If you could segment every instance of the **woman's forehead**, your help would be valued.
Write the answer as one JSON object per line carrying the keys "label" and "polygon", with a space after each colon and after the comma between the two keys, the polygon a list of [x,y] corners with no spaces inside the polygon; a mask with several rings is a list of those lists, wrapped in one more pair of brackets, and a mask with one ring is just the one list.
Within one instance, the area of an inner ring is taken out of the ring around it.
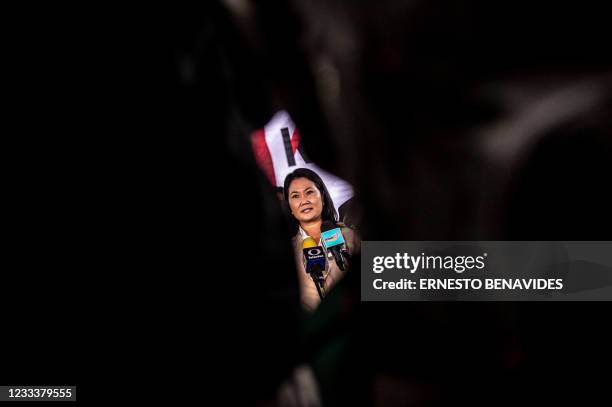
{"label": "woman's forehead", "polygon": [[302,177],[294,179],[290,184],[289,189],[290,193],[291,192],[304,190],[312,187],[316,188],[316,186],[314,182],[307,178]]}

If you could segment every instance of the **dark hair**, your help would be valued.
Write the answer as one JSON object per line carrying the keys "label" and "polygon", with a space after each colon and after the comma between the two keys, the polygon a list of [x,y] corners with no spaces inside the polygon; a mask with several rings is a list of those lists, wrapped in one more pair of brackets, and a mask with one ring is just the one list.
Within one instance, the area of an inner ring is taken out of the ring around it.
{"label": "dark hair", "polygon": [[297,233],[299,225],[298,221],[292,214],[290,209],[288,196],[289,192],[289,187],[292,181],[298,178],[306,178],[313,182],[321,194],[323,204],[321,218],[322,216],[322,221],[331,221],[335,223],[337,222],[337,214],[331,197],[323,181],[317,173],[307,168],[299,168],[287,175],[284,181],[283,193],[284,199],[284,203],[286,207],[290,224],[290,229],[292,233]]}

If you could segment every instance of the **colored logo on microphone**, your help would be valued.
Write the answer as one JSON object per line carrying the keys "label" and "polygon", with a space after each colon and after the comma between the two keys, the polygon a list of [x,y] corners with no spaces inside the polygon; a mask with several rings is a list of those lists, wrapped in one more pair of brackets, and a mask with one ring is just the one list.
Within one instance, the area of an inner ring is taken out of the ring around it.
{"label": "colored logo on microphone", "polygon": [[345,241],[340,229],[336,228],[321,233],[321,238],[323,245],[327,248],[333,247],[333,246],[345,244]]}
{"label": "colored logo on microphone", "polygon": [[324,252],[322,247],[318,246],[318,247],[309,248],[307,249],[303,249],[304,255],[307,259],[311,260],[318,259],[324,259],[325,257]]}
{"label": "colored logo on microphone", "polygon": [[311,248],[313,249],[309,249],[307,253],[311,256],[317,256],[322,254],[322,250],[318,248]]}

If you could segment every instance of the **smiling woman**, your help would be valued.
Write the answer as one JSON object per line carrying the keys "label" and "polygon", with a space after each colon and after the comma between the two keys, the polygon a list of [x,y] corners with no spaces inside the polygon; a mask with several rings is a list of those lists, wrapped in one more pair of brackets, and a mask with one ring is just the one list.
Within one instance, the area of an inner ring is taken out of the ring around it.
{"label": "smiling woman", "polygon": [[[317,244],[321,247],[321,226],[323,222],[328,221],[332,222],[340,228],[345,241],[349,256],[359,250],[359,240],[354,230],[342,224],[337,222],[337,214],[330,195],[320,176],[310,169],[299,168],[287,176],[284,182],[284,201],[287,207],[287,211],[294,236],[293,241],[298,271],[298,277],[302,304],[308,311],[314,311],[320,302],[320,298],[314,282],[305,271],[302,249],[302,242],[307,237],[313,238]],[[323,274],[324,280],[323,288],[326,292],[341,279],[346,271],[341,271],[334,259],[328,256],[325,270]]]}

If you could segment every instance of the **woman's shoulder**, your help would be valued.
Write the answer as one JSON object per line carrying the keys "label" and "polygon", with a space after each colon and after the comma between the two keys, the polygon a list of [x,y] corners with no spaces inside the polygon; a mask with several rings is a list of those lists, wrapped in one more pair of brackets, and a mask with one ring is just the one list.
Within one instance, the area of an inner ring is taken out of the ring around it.
{"label": "woman's shoulder", "polygon": [[337,225],[341,230],[344,235],[345,231],[349,234],[356,234],[358,233],[357,229],[354,225],[346,224],[342,222],[337,222]]}
{"label": "woman's shoulder", "polygon": [[343,222],[338,222],[337,225],[341,230],[342,234],[351,254],[355,254],[355,253],[360,251],[360,238],[359,234],[357,230],[354,226],[342,223]]}

